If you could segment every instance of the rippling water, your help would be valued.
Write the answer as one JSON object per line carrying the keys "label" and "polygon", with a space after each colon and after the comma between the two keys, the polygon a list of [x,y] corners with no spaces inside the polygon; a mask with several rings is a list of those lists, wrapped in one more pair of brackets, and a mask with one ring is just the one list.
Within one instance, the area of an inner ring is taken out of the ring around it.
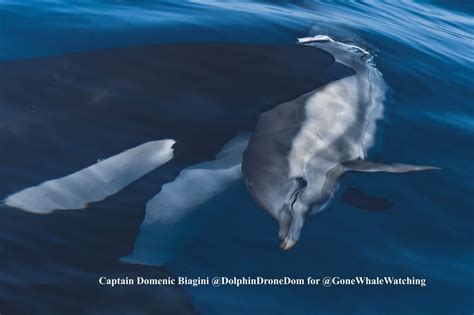
{"label": "rippling water", "polygon": [[[175,245],[168,245],[169,256],[164,266],[143,266],[122,263],[120,258],[130,253],[144,214],[144,205],[159,189],[155,183],[172,181],[178,170],[173,163],[166,172],[155,171],[118,194],[91,206],[90,210],[58,212],[48,215],[37,215],[6,207],[0,208],[0,314],[190,314],[197,312],[206,314],[469,314],[474,310],[473,199],[474,122],[473,93],[474,79],[473,58],[474,8],[468,1],[450,1],[373,3],[293,1],[288,3],[208,1],[175,2],[123,1],[2,1],[0,5],[0,60],[9,61],[105,48],[165,43],[212,42],[267,44],[292,44],[299,37],[325,33],[340,41],[354,43],[370,51],[389,88],[383,119],[378,124],[376,145],[368,155],[382,162],[422,163],[441,167],[442,171],[402,175],[384,174],[349,174],[343,178],[343,187],[354,187],[366,194],[385,198],[392,206],[389,210],[377,212],[360,210],[337,199],[327,210],[309,221],[297,246],[287,253],[279,250],[275,222],[254,204],[241,181],[202,206],[199,224],[183,224],[173,231]],[[62,134],[59,127],[44,130],[62,149],[44,152],[40,143],[10,147],[21,134],[16,121],[1,119],[0,194],[5,197],[27,186],[67,174],[90,164],[92,158],[102,158],[151,139],[147,129],[104,122],[103,129],[75,123],[72,131]],[[212,288],[208,286],[167,289],[156,287],[105,288],[97,285],[97,276],[140,275],[147,277],[174,275],[193,277],[222,275],[231,276],[297,277],[410,276],[427,278],[427,287],[278,287],[260,286]],[[24,109],[34,115],[42,114],[35,104],[26,104]],[[49,160],[35,161],[35,154],[51,156]],[[98,137],[95,146],[88,146],[88,137]],[[1,109],[3,117],[12,117],[5,106]],[[119,119],[121,114],[111,110],[110,116]],[[25,95],[32,88],[24,85]]]}

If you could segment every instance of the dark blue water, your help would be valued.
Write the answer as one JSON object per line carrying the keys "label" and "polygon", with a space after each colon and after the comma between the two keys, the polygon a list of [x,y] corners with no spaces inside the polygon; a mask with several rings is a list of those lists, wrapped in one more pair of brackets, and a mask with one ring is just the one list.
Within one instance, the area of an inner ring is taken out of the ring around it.
{"label": "dark blue water", "polygon": [[[4,61],[115,47],[165,43],[214,42],[268,44],[287,44],[310,34],[328,34],[339,40],[358,44],[376,55],[375,61],[389,87],[383,119],[378,123],[377,140],[370,156],[379,161],[433,165],[441,167],[442,171],[401,175],[385,174],[349,174],[343,178],[343,187],[354,187],[368,195],[383,197],[394,205],[387,211],[364,211],[337,199],[326,211],[310,219],[297,246],[287,253],[279,249],[276,223],[251,200],[242,181],[202,207],[216,214],[192,233],[192,238],[162,267],[126,265],[118,260],[130,252],[144,214],[144,203],[160,190],[154,183],[173,180],[172,172],[163,174],[158,170],[118,194],[83,211],[69,211],[40,216],[5,207],[0,209],[0,314],[173,314],[198,312],[208,314],[471,314],[474,309],[473,164],[474,157],[473,58],[474,9],[467,1],[437,1],[418,3],[346,3],[295,1],[288,3],[195,1],[191,2],[105,1],[82,1],[71,3],[60,1],[0,1],[0,59]],[[105,128],[96,131],[104,141],[90,148],[85,141],[72,143],[51,131],[51,135],[74,153],[70,156],[61,151],[51,153],[51,161],[35,165],[35,150],[41,151],[41,144],[17,156],[9,155],[9,148],[2,144],[0,154],[3,158],[1,195],[6,196],[24,187],[67,174],[90,164],[90,158],[113,155],[122,143],[125,148],[150,140],[148,134],[117,133]],[[312,287],[305,286],[189,287],[168,289],[159,287],[109,289],[96,284],[99,275],[137,275],[159,277],[169,274],[192,277],[203,276],[323,277],[386,276],[427,278],[427,286],[373,287],[368,286]],[[15,130],[15,121],[2,121],[0,129]],[[79,123],[75,133],[87,132],[82,130]]]}

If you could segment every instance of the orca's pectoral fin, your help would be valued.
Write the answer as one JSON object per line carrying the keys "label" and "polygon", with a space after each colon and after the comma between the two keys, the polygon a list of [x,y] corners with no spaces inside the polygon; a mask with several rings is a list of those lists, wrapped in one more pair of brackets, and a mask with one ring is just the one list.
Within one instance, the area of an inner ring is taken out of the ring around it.
{"label": "orca's pectoral fin", "polygon": [[432,166],[412,165],[396,163],[390,164],[384,164],[365,160],[359,159],[357,160],[347,161],[342,164],[346,171],[371,172],[381,172],[400,173],[404,173],[418,171],[434,170],[438,170],[441,168]]}

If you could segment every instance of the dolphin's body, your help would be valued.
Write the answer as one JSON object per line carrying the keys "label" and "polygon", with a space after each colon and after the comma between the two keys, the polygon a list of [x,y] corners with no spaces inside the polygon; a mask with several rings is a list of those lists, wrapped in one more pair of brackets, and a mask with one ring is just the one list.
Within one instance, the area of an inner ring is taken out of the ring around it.
{"label": "dolphin's body", "polygon": [[283,239],[282,248],[290,249],[298,240],[307,213],[321,211],[330,199],[336,189],[338,178],[348,170],[402,172],[431,169],[430,167],[405,165],[399,164],[385,165],[366,161],[367,151],[373,144],[376,127],[376,120],[382,117],[385,86],[382,76],[368,61],[367,52],[363,50],[355,51],[356,47],[335,42],[327,37],[321,36],[314,38],[318,46],[335,56],[336,61],[354,70],[353,75],[329,83],[291,101],[283,103],[260,115],[255,131],[244,154],[242,169],[248,187],[255,200],[279,222],[279,237]]}

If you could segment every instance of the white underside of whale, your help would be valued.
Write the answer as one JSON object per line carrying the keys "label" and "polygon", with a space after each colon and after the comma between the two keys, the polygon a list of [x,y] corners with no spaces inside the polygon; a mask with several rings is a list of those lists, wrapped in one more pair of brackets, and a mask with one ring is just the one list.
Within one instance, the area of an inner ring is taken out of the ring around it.
{"label": "white underside of whale", "polygon": [[55,210],[66,210],[83,209],[90,203],[99,201],[118,192],[131,183],[172,159],[174,140],[162,140],[148,142],[101,161],[91,166],[64,177],[47,181],[39,185],[22,190],[7,197],[4,202],[8,206],[34,213],[43,214],[50,213]]}
{"label": "white underside of whale", "polygon": [[192,215],[198,208],[201,216],[206,209],[201,209],[204,204],[229,188],[229,186],[242,179],[241,168],[242,153],[247,146],[250,136],[249,134],[238,134],[222,148],[213,161],[208,161],[191,166],[182,170],[174,180],[164,185],[159,193],[147,202],[145,217],[140,227],[140,233],[137,238],[132,252],[121,260],[129,263],[153,265],[160,265],[164,263],[178,250],[182,231],[188,232],[194,229],[194,225],[199,224],[196,219],[191,222],[185,222],[186,218]]}

